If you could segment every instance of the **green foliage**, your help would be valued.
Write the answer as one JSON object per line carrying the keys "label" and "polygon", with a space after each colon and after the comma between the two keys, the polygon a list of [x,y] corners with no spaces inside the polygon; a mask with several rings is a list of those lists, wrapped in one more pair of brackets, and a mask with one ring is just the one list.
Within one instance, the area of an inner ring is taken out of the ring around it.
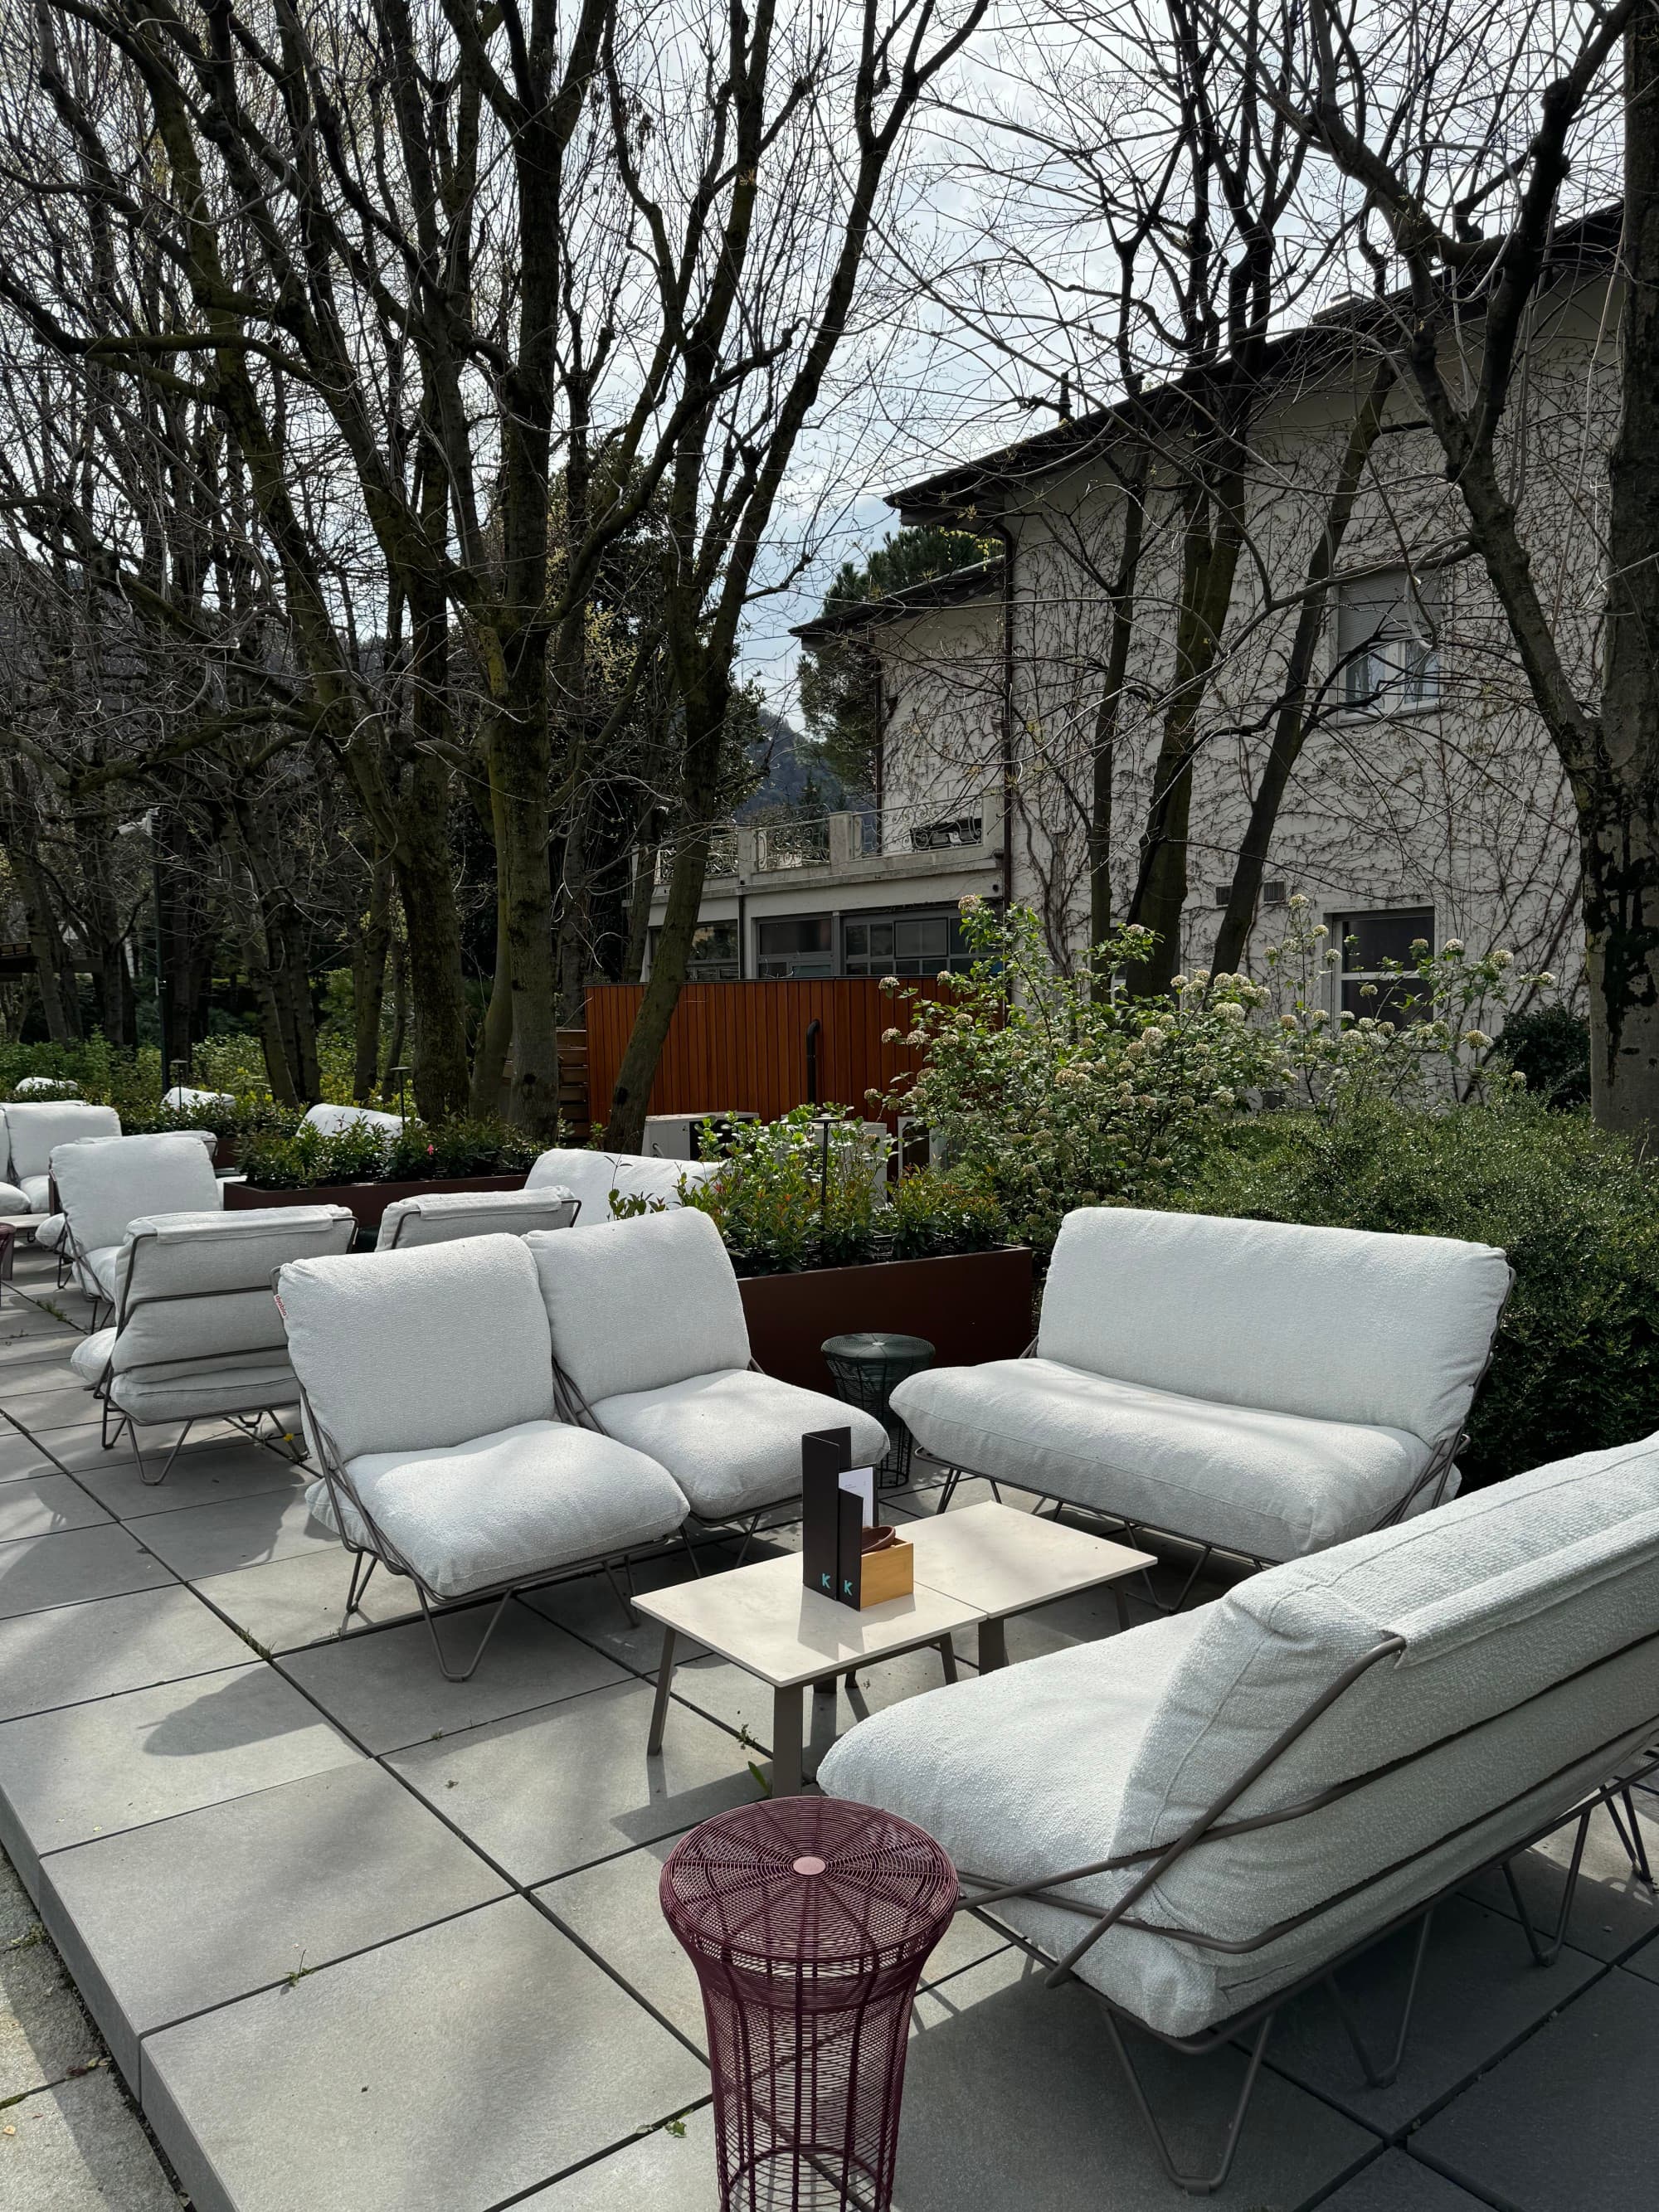
{"label": "green foliage", "polygon": [[1587,1106],[1590,1099],[1590,1043],[1588,1021],[1560,1005],[1547,1005],[1510,1018],[1504,1025],[1500,1042],[1503,1052],[1514,1068],[1524,1076],[1528,1091],[1550,1105],[1567,1109]]}
{"label": "green foliage", "polygon": [[[828,766],[849,793],[868,793],[872,788],[878,723],[875,703],[876,665],[863,641],[855,633],[804,641],[799,662],[800,703],[808,733]],[[930,526],[890,532],[865,560],[843,562],[825,595],[822,612],[827,616],[991,559],[1000,550],[998,540]]]}
{"label": "green foliage", "polygon": [[[1491,1371],[1474,1407],[1470,1445],[1459,1460],[1468,1481],[1485,1482],[1563,1455],[1638,1438],[1659,1425],[1659,1183],[1626,1144],[1596,1129],[1584,1115],[1547,1110],[1540,1102],[1522,1100],[1498,1111],[1478,1105],[1427,1114],[1371,1102],[1326,1116],[1284,1113],[1220,1133],[1174,1203],[1193,1211],[1469,1239],[1504,1248],[1516,1273]],[[1328,1317],[1309,1316],[1315,1334]]]}
{"label": "green foliage", "polygon": [[682,1187],[685,1204],[696,1206],[715,1220],[739,1273],[757,1274],[860,1263],[876,1256],[876,1186],[880,1164],[860,1124],[847,1108],[800,1106],[775,1122],[739,1124],[718,1144],[726,1166],[718,1180]]}
{"label": "green foliage", "polygon": [[459,1120],[434,1125],[411,1123],[399,1133],[359,1123],[332,1135],[303,1126],[290,1135],[256,1136],[246,1146],[243,1159],[249,1183],[258,1189],[290,1189],[356,1182],[441,1180],[523,1172],[532,1164],[539,1147],[521,1132],[500,1122]]}
{"label": "green foliage", "polygon": [[902,1082],[884,1103],[919,1116],[942,1143],[945,1159],[976,1176],[1001,1200],[1016,1236],[1046,1251],[1067,1210],[1098,1203],[1164,1204],[1187,1183],[1220,1124],[1237,1122],[1266,1101],[1291,1098],[1324,1116],[1378,1101],[1426,1108],[1454,1098],[1513,1097],[1517,1082],[1480,1022],[1496,1024],[1514,987],[1552,980],[1519,975],[1507,951],[1473,957],[1455,940],[1434,955],[1425,945],[1401,977],[1410,1018],[1330,1017],[1326,980],[1342,957],[1300,895],[1291,902],[1285,940],[1267,953],[1269,981],[1200,969],[1175,977],[1167,996],[1134,999],[1121,987],[1121,969],[1146,953],[1149,933],[1121,929],[1070,976],[1054,970],[1037,916],[1018,906],[1000,915],[974,898],[963,901],[963,930],[977,957],[967,975],[940,976],[943,995],[931,1000],[888,978],[887,988],[908,1005],[908,1025],[885,1033],[926,1056],[920,1073]]}
{"label": "green foliage", "polygon": [[966,1172],[923,1169],[906,1174],[894,1188],[890,1221],[893,1258],[916,1259],[990,1249],[1009,1241],[1006,1211],[988,1183]]}

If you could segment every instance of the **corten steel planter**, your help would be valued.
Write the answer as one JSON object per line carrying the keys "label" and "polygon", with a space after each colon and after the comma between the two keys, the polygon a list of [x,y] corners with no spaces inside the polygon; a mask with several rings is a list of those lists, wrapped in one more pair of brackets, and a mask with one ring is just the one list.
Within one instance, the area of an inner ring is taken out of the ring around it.
{"label": "corten steel planter", "polygon": [[360,1230],[378,1230],[386,1208],[396,1200],[434,1192],[453,1194],[519,1190],[526,1186],[527,1170],[504,1175],[410,1180],[359,1182],[278,1189],[260,1188],[244,1182],[228,1182],[223,1187],[226,1210],[247,1210],[264,1207],[329,1204],[344,1206],[351,1211]]}
{"label": "corten steel planter", "polygon": [[953,1367],[1019,1356],[1033,1336],[1033,1255],[1028,1247],[1006,1247],[982,1252],[744,1278],[739,1283],[755,1360],[764,1371],[786,1382],[830,1394],[834,1383],[820,1348],[827,1338],[856,1332],[893,1331],[926,1338],[936,1347],[935,1364]]}

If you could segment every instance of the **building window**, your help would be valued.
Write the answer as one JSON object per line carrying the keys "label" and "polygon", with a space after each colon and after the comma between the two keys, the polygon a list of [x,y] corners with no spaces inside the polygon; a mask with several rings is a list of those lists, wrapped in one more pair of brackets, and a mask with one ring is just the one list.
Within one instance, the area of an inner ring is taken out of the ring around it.
{"label": "building window", "polygon": [[884,976],[921,977],[968,969],[975,956],[964,939],[959,916],[955,911],[943,910],[932,913],[862,914],[845,918],[842,927],[843,973],[849,976]]}
{"label": "building window", "polygon": [[1341,586],[1337,610],[1337,644],[1344,702],[1351,708],[1381,713],[1404,711],[1435,704],[1440,695],[1438,581],[1432,574],[1413,576],[1398,568]]}
{"label": "building window", "polygon": [[1407,1023],[1430,1018],[1431,1010],[1425,988],[1413,970],[1425,945],[1431,951],[1434,945],[1434,909],[1428,906],[1333,915],[1329,926],[1341,951],[1340,1007],[1343,1014]]}
{"label": "building window", "polygon": [[761,979],[822,978],[834,975],[832,917],[823,915],[787,916],[760,921],[757,925],[757,974]]}
{"label": "building window", "polygon": [[[689,981],[717,981],[738,980],[740,969],[738,924],[732,920],[700,923],[695,930],[688,964],[687,975]],[[652,928],[649,939],[653,965],[661,933],[659,928]]]}

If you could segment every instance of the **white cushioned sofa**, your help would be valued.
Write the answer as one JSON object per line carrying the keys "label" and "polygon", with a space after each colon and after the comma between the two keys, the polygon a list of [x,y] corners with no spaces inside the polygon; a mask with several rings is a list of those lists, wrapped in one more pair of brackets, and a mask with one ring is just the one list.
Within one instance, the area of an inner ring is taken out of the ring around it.
{"label": "white cushioned sofa", "polygon": [[1583,1804],[1652,1739],[1659,1723],[1659,1437],[1545,1467],[1454,1500],[1438,1510],[1249,1577],[1219,1601],[890,1707],[855,1728],[820,1764],[822,1788],[914,1820],[940,1840],[977,1896],[1009,1886],[1045,1893],[1004,1898],[995,1912],[1052,1961],[1065,1962],[1119,2013],[1187,2049],[1216,2046],[1257,2020],[1264,2039],[1276,2000]]}
{"label": "white cushioned sofa", "polygon": [[854,1464],[878,1462],[887,1449],[886,1431],[872,1416],[836,1399],[766,1376],[753,1366],[741,1295],[729,1256],[712,1220],[698,1209],[678,1207],[665,1212],[529,1237],[551,1327],[553,1346],[570,1415],[649,1455],[670,1471],[699,1520],[715,1524],[745,1521],[800,1492],[802,1435],[827,1428],[850,1429]]}
{"label": "white cushioned sofa", "polygon": [[384,1212],[376,1237],[375,1250],[404,1249],[479,1235],[525,1235],[533,1231],[571,1227],[579,1215],[579,1202],[571,1192],[550,1182],[534,1190],[465,1192],[434,1191],[392,1201]]}
{"label": "white cushioned sofa", "polygon": [[720,1176],[722,1162],[689,1162],[580,1148],[555,1148],[541,1154],[530,1169],[526,1188],[532,1191],[549,1183],[562,1187],[580,1201],[582,1226],[599,1225],[612,1218],[611,1193],[660,1208],[677,1209],[683,1206],[682,1188],[708,1182]]}
{"label": "white cushioned sofa", "polygon": [[[355,1224],[349,1210],[334,1205],[222,1212],[177,1212],[130,1222],[112,1271],[114,1322],[77,1342],[70,1364],[102,1401],[106,1448],[126,1426],[142,1480],[163,1481],[194,1425],[227,1419],[244,1426],[298,1404],[298,1387],[287,1352],[284,1325],[272,1291],[273,1273],[285,1261],[349,1252]],[[155,1423],[184,1425],[160,1474],[149,1474],[141,1455],[139,1430]]]}
{"label": "white cushioned sofa", "polygon": [[[282,1267],[277,1285],[308,1442],[321,1473],[306,1493],[313,1512],[356,1553],[343,1632],[377,1563],[412,1579],[444,1673],[455,1680],[470,1677],[513,1591],[578,1566],[604,1566],[677,1533],[686,1517],[686,1500],[660,1463],[623,1443],[562,1421],[556,1400],[551,1339],[534,1261],[521,1238],[484,1235],[410,1250],[301,1261]],[[493,1595],[500,1598],[468,1666],[453,1669],[438,1638],[432,1607]]]}
{"label": "white cushioned sofa", "polygon": [[1087,1208],[1066,1215],[1054,1249],[1033,1358],[926,1370],[901,1382],[891,1401],[925,1450],[951,1469],[985,1476],[1125,1522],[1261,1561],[1297,1558],[1437,1502],[1457,1487],[1453,1458],[1507,1295],[1510,1271],[1502,1251],[1455,1241],[1119,1208]]}

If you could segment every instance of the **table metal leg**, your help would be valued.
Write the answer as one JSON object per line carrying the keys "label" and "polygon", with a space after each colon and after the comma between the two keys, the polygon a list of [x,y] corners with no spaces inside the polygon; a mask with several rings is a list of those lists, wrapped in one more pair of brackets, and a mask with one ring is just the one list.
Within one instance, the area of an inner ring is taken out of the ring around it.
{"label": "table metal leg", "polygon": [[804,1712],[804,1686],[799,1684],[775,1689],[773,1703],[773,1796],[782,1797],[801,1794],[803,1786],[802,1749]]}
{"label": "table metal leg", "polygon": [[939,1639],[937,1645],[941,1658],[944,1680],[947,1685],[955,1684],[958,1679],[957,1662],[952,1639],[947,1636]]}
{"label": "table metal leg", "polygon": [[676,1632],[671,1626],[664,1626],[659,1674],[647,1742],[647,1754],[657,1755],[661,1750],[666,1713],[671,1692],[675,1655]]}
{"label": "table metal leg", "polygon": [[1007,1663],[1006,1618],[996,1618],[981,1620],[978,1629],[978,1657],[981,1674],[1005,1667]]}

